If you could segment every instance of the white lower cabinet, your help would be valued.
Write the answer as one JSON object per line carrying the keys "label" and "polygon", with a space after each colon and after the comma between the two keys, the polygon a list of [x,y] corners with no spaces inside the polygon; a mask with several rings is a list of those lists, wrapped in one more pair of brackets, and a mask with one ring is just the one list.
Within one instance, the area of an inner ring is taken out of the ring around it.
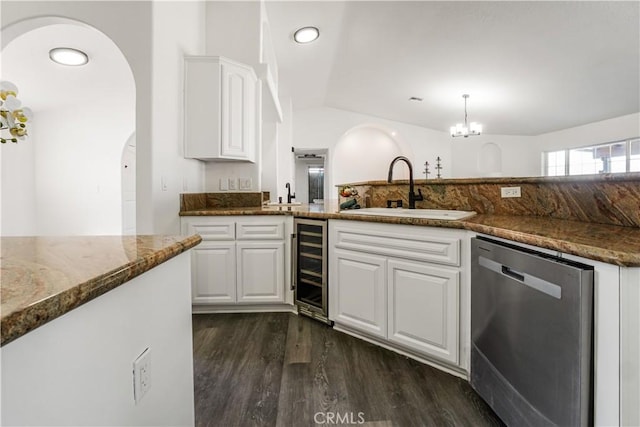
{"label": "white lower cabinet", "polygon": [[284,242],[262,242],[236,242],[237,258],[237,302],[284,302]]}
{"label": "white lower cabinet", "polygon": [[193,250],[191,259],[192,267],[192,303],[199,304],[231,303],[236,301],[236,264],[235,243],[223,242],[203,242]]}
{"label": "white lower cabinet", "polygon": [[342,286],[336,286],[331,282],[331,290],[335,295],[335,305],[330,312],[334,313],[334,320],[357,329],[385,339],[387,331],[386,280],[386,259],[382,257],[350,251],[336,249],[333,254],[331,263],[335,263],[335,273],[334,282],[346,285]]}
{"label": "white lower cabinet", "polygon": [[387,298],[388,302],[388,340],[397,343],[426,354],[435,355],[455,364],[458,360],[459,294],[459,271],[436,267],[423,263],[408,261],[388,260]]}
{"label": "white lower cabinet", "polygon": [[288,286],[285,273],[286,263],[285,217],[250,216],[236,217],[202,217],[182,217],[182,234],[200,234],[203,241],[191,251],[192,273],[192,303],[199,306],[214,305],[254,305],[280,303],[285,303],[285,290]]}
{"label": "white lower cabinet", "polygon": [[330,278],[330,317],[337,327],[372,338],[390,347],[466,369],[466,357],[461,357],[461,350],[467,351],[467,347],[461,345],[461,334],[467,333],[462,310],[463,304],[468,307],[468,279],[466,259],[461,253],[466,246],[464,231],[415,226],[329,221],[331,251],[329,260]]}

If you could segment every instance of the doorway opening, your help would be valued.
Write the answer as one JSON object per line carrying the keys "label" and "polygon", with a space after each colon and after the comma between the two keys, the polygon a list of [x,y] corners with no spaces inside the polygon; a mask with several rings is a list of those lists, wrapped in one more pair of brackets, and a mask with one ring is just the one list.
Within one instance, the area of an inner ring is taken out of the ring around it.
{"label": "doorway opening", "polygon": [[295,163],[295,168],[296,200],[302,203],[309,204],[319,204],[324,203],[324,197],[327,183],[325,171],[326,171],[326,162],[327,149],[294,149]]}

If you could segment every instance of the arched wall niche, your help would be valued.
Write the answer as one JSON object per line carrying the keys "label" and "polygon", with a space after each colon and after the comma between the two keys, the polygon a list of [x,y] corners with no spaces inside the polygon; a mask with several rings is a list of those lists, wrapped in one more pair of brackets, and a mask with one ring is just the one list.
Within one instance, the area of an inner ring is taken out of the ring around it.
{"label": "arched wall niche", "polygon": [[481,146],[478,156],[478,165],[477,163],[478,170],[481,176],[497,177],[502,176],[502,149],[496,144],[492,142],[487,142]]}

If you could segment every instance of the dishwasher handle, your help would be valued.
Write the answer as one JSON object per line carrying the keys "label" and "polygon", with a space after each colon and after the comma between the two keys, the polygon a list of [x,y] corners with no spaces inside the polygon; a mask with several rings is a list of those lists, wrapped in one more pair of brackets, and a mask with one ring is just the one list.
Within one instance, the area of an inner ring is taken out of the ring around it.
{"label": "dishwasher handle", "polygon": [[478,264],[487,269],[516,281],[524,285],[553,297],[557,299],[561,299],[562,292],[562,288],[556,284],[530,274],[523,272],[519,272],[507,266],[482,256],[478,256]]}
{"label": "dishwasher handle", "polygon": [[501,272],[505,275],[510,277],[516,280],[523,282],[525,281],[525,276],[521,273],[511,269],[510,267],[503,265],[501,267]]}

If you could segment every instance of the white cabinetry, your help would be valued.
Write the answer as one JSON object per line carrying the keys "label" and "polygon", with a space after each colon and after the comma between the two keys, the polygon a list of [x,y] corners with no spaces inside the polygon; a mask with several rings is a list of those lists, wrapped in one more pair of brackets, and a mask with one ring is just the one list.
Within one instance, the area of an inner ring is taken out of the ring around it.
{"label": "white cabinetry", "polygon": [[257,97],[257,79],[252,67],[217,56],[185,57],[185,157],[203,160],[230,160],[255,161],[258,110]]}
{"label": "white cabinetry", "polygon": [[330,264],[335,266],[332,270],[334,274],[330,281],[330,285],[333,304],[330,308],[334,321],[348,325],[354,328],[382,338],[386,338],[387,311],[386,306],[386,259],[382,257],[364,253],[335,249],[331,256]]}
{"label": "white cabinetry", "polygon": [[559,254],[563,257],[594,266],[594,412],[594,426],[615,425],[636,426],[640,425],[640,351],[640,316],[638,309],[640,302],[640,268],[629,268],[621,267],[567,254]]}
{"label": "white cabinetry", "polygon": [[200,244],[192,253],[192,300],[193,304],[227,303],[236,301],[236,263],[235,244],[231,242],[211,242],[207,241]]}
{"label": "white cabinetry", "polygon": [[237,242],[236,246],[237,254],[237,302],[284,302],[284,286],[284,241],[266,242],[261,242]]}
{"label": "white cabinetry", "polygon": [[416,226],[330,221],[330,242],[333,247],[330,257],[330,315],[338,328],[374,339],[383,344],[403,351],[465,368],[467,347],[460,346],[462,329],[461,304],[468,305],[468,280],[462,255],[463,241],[466,235],[464,231]]}
{"label": "white cabinetry", "polygon": [[458,339],[459,297],[458,293],[460,272],[452,269],[438,268],[428,264],[411,261],[388,260],[387,296],[388,300],[388,340],[427,354],[435,355],[454,364],[458,363]]}
{"label": "white cabinetry", "polygon": [[282,217],[258,216],[248,217],[182,217],[182,233],[187,234],[200,234],[203,240],[192,252],[192,301],[194,305],[267,304],[285,302],[286,274],[285,225],[286,219]]}

